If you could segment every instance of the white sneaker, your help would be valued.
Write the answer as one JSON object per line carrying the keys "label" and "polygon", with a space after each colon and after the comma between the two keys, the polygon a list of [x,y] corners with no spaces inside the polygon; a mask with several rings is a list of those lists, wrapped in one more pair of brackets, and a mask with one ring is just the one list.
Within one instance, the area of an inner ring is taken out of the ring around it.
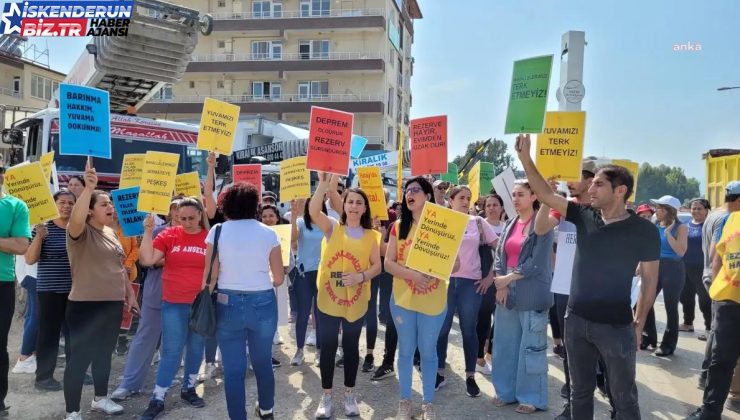
{"label": "white sneaker", "polygon": [[17,374],[34,374],[37,368],[37,364],[35,355],[30,355],[27,359],[22,361],[18,360],[16,364],[12,370],[12,373]]}
{"label": "white sneaker", "polygon": [[399,401],[399,406],[397,415],[396,420],[412,420],[412,404],[410,400],[403,399]]}
{"label": "white sneaker", "polygon": [[114,415],[123,413],[123,407],[112,400],[108,397],[105,397],[97,401],[93,400],[91,404],[92,410],[102,412],[109,415]]}
{"label": "white sneaker", "polygon": [[487,363],[483,366],[481,366],[476,363],[476,367],[475,368],[476,372],[486,375],[491,375],[492,371],[492,366],[488,363]]}
{"label": "white sneaker", "polygon": [[276,331],[276,332],[273,339],[273,344],[275,345],[279,345],[284,343],[283,339],[279,332]]}
{"label": "white sneaker", "polygon": [[217,367],[214,363],[207,363],[205,367],[205,369],[204,373],[199,374],[198,379],[199,382],[203,382],[212,378],[213,374]]}
{"label": "white sneaker", "polygon": [[298,349],[295,354],[291,361],[291,366],[299,366],[303,364],[304,360],[304,354],[303,349]]}
{"label": "white sneaker", "polygon": [[327,419],[332,417],[332,395],[324,393],[321,398],[319,405],[315,414],[315,419]]}
{"label": "white sneaker", "polygon": [[345,415],[349,417],[355,417],[360,415],[359,409],[354,392],[345,392]]}
{"label": "white sneaker", "polygon": [[422,414],[421,419],[424,420],[436,420],[437,418],[436,411],[434,408],[433,404],[429,403],[424,403],[426,404],[422,404]]}
{"label": "white sneaker", "polygon": [[127,400],[133,393],[133,392],[128,390],[124,388],[119,387],[113,391],[110,396],[111,399],[116,402],[119,402]]}
{"label": "white sneaker", "polygon": [[66,413],[64,420],[82,420],[82,416],[81,416],[80,412],[73,412],[71,413]]}
{"label": "white sneaker", "polygon": [[305,345],[310,346],[314,346],[315,348],[317,341],[316,334],[316,330],[314,329],[310,329],[307,336],[305,340]]}

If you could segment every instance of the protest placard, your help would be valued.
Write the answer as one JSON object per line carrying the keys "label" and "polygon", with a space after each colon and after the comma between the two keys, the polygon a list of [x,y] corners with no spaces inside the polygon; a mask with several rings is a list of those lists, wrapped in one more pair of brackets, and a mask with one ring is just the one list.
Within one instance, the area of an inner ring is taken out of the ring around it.
{"label": "protest placard", "polygon": [[447,116],[435,116],[411,120],[409,127],[410,133],[411,176],[445,173],[448,167],[447,152]]}
{"label": "protest placard", "polygon": [[143,222],[148,213],[142,212],[137,210],[140,191],[140,187],[136,186],[123,189],[113,190],[111,193],[112,200],[116,211],[121,228],[125,237],[141,236],[144,232],[144,227]]}
{"label": "protest placard", "polygon": [[[124,330],[130,330],[133,322],[133,314],[129,311],[127,307],[124,307],[123,312],[122,320],[120,328]],[[131,283],[135,295],[138,299],[141,285],[137,283]]]}
{"label": "protest placard", "polygon": [[278,237],[280,243],[281,249],[281,254],[284,268],[290,265],[291,233],[291,224],[284,224],[282,225],[276,225],[271,227],[276,233]]}
{"label": "protest placard", "polygon": [[175,179],[178,169],[179,155],[171,153],[148,151],[145,156],[142,171],[141,184],[141,188],[137,205],[137,209],[142,212],[162,214],[168,214],[173,191],[175,186]]}
{"label": "protest placard", "polygon": [[83,155],[111,159],[111,138],[109,92],[91,87],[65,84],[61,84],[59,97],[60,101],[59,117],[60,135],[60,155]]}
{"label": "protest placard", "polygon": [[470,204],[471,208],[474,206],[477,199],[480,195],[481,188],[480,183],[480,178],[481,172],[480,161],[472,167],[468,173],[468,186],[471,192]]}
{"label": "protest placard", "polygon": [[175,182],[175,195],[182,195],[185,197],[194,197],[200,201],[202,198],[200,180],[198,172],[191,172],[187,173],[176,175]]}
{"label": "protest placard", "polygon": [[422,216],[416,229],[406,263],[407,267],[436,278],[445,280],[450,278],[468,221],[468,215],[427,201],[424,206]]}
{"label": "protest placard", "polygon": [[261,198],[262,187],[261,164],[238,164],[233,166],[232,171],[232,177],[234,182],[247,182],[252,184],[256,187],[259,197]]}
{"label": "protest placard", "polygon": [[398,161],[398,152],[394,151],[383,152],[355,159],[351,159],[350,165],[350,169],[356,172],[356,169],[360,167],[377,167],[382,168],[396,165]]}
{"label": "protest placard", "polygon": [[470,204],[471,208],[481,196],[485,196],[489,194],[493,188],[492,183],[494,168],[492,163],[478,161],[473,167],[468,174],[468,185],[471,190],[471,200]]}
{"label": "protest placard", "polygon": [[231,155],[240,111],[239,106],[211,98],[206,98],[204,102],[196,147],[201,150],[205,150],[220,154]]}
{"label": "protest placard", "polygon": [[628,202],[634,202],[637,192],[638,181],[639,171],[639,163],[624,159],[613,159],[612,162],[613,165],[621,166],[625,168],[633,175],[634,181],[633,190],[632,194],[628,200]]}
{"label": "protest placard", "polygon": [[502,199],[504,203],[504,209],[508,217],[512,218],[516,217],[516,212],[512,200],[512,191],[516,178],[512,168],[508,168],[493,179],[493,187],[496,192]]}
{"label": "protest placard", "polygon": [[58,218],[59,216],[57,207],[50,190],[48,178],[45,179],[41,163],[37,161],[32,163],[26,163],[15,166],[8,169],[5,174],[4,183],[8,193],[25,202],[29,210],[29,224],[34,225]]}
{"label": "protest placard", "polygon": [[440,180],[448,182],[452,184],[458,184],[459,180],[458,179],[458,166],[454,163],[448,163],[448,168],[447,172],[441,175]]}
{"label": "protest placard", "polygon": [[119,188],[126,188],[141,185],[141,180],[144,160],[145,154],[124,154],[123,159],[119,184]]}
{"label": "protest placard", "polygon": [[306,163],[306,156],[300,156],[291,159],[280,161],[280,193],[279,200],[282,202],[288,202],[295,199],[309,198],[311,196],[310,185],[310,172],[305,169]]}
{"label": "protest placard", "polygon": [[41,156],[39,160],[42,166],[44,178],[48,183],[52,173],[52,166],[54,162],[55,153],[53,150]]}
{"label": "protest placard", "polygon": [[351,144],[350,157],[353,159],[359,158],[368,142],[368,141],[365,137],[353,134],[351,140]]}
{"label": "protest placard", "polygon": [[349,167],[353,121],[353,114],[326,108],[312,106],[311,108],[306,169],[342,175],[347,176]]}
{"label": "protest placard", "polygon": [[537,168],[545,179],[552,178],[559,181],[574,182],[581,182],[581,166],[584,142],[585,112],[547,112],[543,132],[537,136],[536,154],[535,158]]}
{"label": "protest placard", "polygon": [[371,216],[376,217],[382,221],[388,220],[387,208],[380,170],[378,167],[361,167],[357,169],[360,188],[365,192],[368,197]]}
{"label": "protest placard", "polygon": [[543,128],[553,56],[549,55],[521,60],[514,62],[513,71],[505,129],[505,134],[520,133],[541,133]]}

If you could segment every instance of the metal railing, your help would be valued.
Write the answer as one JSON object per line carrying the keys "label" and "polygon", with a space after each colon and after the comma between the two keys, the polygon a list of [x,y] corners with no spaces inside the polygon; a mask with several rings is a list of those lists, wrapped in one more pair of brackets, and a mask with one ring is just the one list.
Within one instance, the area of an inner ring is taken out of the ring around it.
{"label": "metal railing", "polygon": [[1,87],[0,88],[0,94],[2,95],[9,96],[17,98],[21,98],[22,94],[22,92],[7,88]]}
{"label": "metal railing", "polygon": [[286,95],[202,95],[192,95],[180,96],[174,95],[170,98],[153,98],[148,102],[155,103],[202,103],[207,97],[230,103],[244,103],[261,102],[265,103],[276,102],[383,102],[383,95],[366,95],[344,94],[326,94],[310,95],[288,94]]}
{"label": "metal railing", "polygon": [[326,52],[322,53],[283,53],[279,54],[265,53],[258,53],[238,54],[228,53],[206,54],[193,54],[191,58],[191,62],[229,62],[252,61],[320,61],[343,60],[360,60],[383,59],[384,55],[380,53],[350,52]]}
{"label": "metal railing", "polygon": [[274,12],[218,12],[210,13],[215,20],[236,20],[259,19],[274,19],[297,18],[316,18],[339,17],[354,17],[377,16],[385,16],[385,9],[377,8],[371,8],[367,9],[335,9],[327,11],[323,11],[309,12],[297,10]]}

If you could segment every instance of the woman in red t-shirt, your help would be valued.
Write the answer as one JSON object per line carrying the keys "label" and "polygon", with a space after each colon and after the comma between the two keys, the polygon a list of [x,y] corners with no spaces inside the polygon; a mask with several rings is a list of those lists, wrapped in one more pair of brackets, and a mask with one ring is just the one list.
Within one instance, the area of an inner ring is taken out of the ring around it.
{"label": "woman in red t-shirt", "polygon": [[181,394],[181,398],[190,405],[197,408],[204,407],[205,401],[196,394],[195,387],[199,369],[204,355],[204,338],[189,329],[189,318],[191,306],[196,296],[202,290],[202,276],[205,265],[206,246],[205,241],[209,228],[201,202],[194,198],[184,198],[178,204],[178,217],[180,225],[165,229],[152,241],[152,234],[155,219],[150,215],[144,222],[145,232],[141,243],[139,261],[144,265],[150,265],[164,257],[162,280],[163,287],[161,312],[162,322],[162,333],[161,356],[152,398],[147,409],[140,418],[145,419],[152,419],[164,410],[165,395],[179,368],[182,357],[183,348],[187,348]]}

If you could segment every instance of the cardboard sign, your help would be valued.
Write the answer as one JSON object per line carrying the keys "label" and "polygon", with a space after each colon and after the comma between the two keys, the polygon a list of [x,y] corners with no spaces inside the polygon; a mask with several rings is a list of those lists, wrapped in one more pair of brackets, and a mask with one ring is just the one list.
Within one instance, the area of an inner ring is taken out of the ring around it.
{"label": "cardboard sign", "polygon": [[471,208],[481,196],[487,196],[491,191],[493,187],[492,181],[494,173],[494,168],[492,163],[484,162],[479,161],[479,162],[475,164],[468,174],[468,184],[471,190]]}
{"label": "cardboard sign", "polygon": [[178,154],[151,151],[146,153],[144,160],[141,181],[141,188],[137,205],[137,210],[148,213],[168,214],[173,191],[175,186],[175,178],[178,170],[179,156]]}
{"label": "cardboard sign", "polygon": [[349,166],[353,120],[353,114],[314,106],[311,109],[306,168],[313,170],[346,176],[349,171]]}
{"label": "cardboard sign", "polygon": [[94,88],[75,85],[60,84],[60,96],[59,123],[60,129],[60,155],[79,155],[97,157],[111,159],[111,139],[109,93],[106,91]]}
{"label": "cardboard sign", "polygon": [[127,188],[141,185],[141,179],[145,154],[124,154],[123,159],[119,184],[119,188]]}
{"label": "cardboard sign", "polygon": [[262,183],[261,164],[239,164],[237,165],[233,165],[232,174],[233,182],[247,182],[253,184],[256,188],[259,196],[261,200],[262,188]]}
{"label": "cardboard sign", "polygon": [[311,196],[310,179],[310,172],[305,169],[306,165],[306,156],[300,156],[280,162],[280,196],[279,198],[281,202],[288,202],[295,199],[309,198]]}
{"label": "cardboard sign", "polygon": [[353,160],[359,158],[363,151],[368,141],[367,139],[361,136],[357,135],[352,135],[351,141],[351,145],[350,156]]}
{"label": "cardboard sign", "polygon": [[350,160],[350,169],[356,172],[356,169],[360,167],[377,167],[382,168],[396,165],[398,161],[398,152],[394,151],[381,153]]}
{"label": "cardboard sign", "polygon": [[583,153],[585,120],[585,112],[547,112],[543,132],[537,136],[537,143],[535,160],[537,168],[545,179],[553,178],[559,181],[574,182],[581,182],[581,165]]}
{"label": "cardboard sign", "polygon": [[4,183],[8,193],[25,202],[29,211],[29,223],[31,226],[58,218],[59,216],[58,210],[49,187],[48,177],[45,179],[41,163],[39,162],[21,164],[7,169],[4,179]]}
{"label": "cardboard sign", "polygon": [[55,152],[51,151],[41,156],[39,160],[41,162],[44,178],[48,182],[51,177],[52,173],[52,167],[54,160]]}
{"label": "cardboard sign", "polygon": [[638,181],[639,171],[639,163],[628,160],[618,159],[613,159],[612,162],[613,165],[621,166],[625,168],[633,175],[634,179],[634,183],[633,190],[632,194],[628,200],[628,202],[634,202],[637,192]]}
{"label": "cardboard sign", "polygon": [[111,192],[112,200],[116,211],[121,228],[125,237],[131,237],[143,235],[144,231],[144,227],[143,222],[148,213],[137,211],[140,190],[139,186],[122,189],[115,190]]}
{"label": "cardboard sign", "polygon": [[447,116],[435,116],[411,120],[410,125],[411,175],[415,176],[444,173],[448,170],[447,148]]}
{"label": "cardboard sign", "polygon": [[239,106],[211,98],[206,98],[204,102],[197,142],[197,149],[210,151],[219,154],[231,155],[240,111]]}
{"label": "cardboard sign", "polygon": [[200,180],[198,172],[188,172],[190,173],[178,174],[175,178],[175,195],[179,195],[181,194],[185,197],[195,197],[199,202],[202,198]]}
{"label": "cardboard sign", "polygon": [[505,134],[528,133],[541,133],[543,129],[553,57],[550,55],[521,60],[514,62],[511,89],[505,127]]}
{"label": "cardboard sign", "polygon": [[553,279],[551,285],[551,292],[566,295],[570,295],[570,290],[576,249],[577,233],[575,225],[569,222],[565,221],[561,219],[561,221],[558,227],[556,259],[553,270]]}
{"label": "cardboard sign", "polygon": [[516,178],[512,168],[508,168],[493,179],[493,187],[496,192],[502,199],[504,203],[504,209],[508,217],[512,218],[516,217],[516,212],[512,200],[512,191]]}
{"label": "cardboard sign", "polygon": [[376,167],[362,167],[357,169],[360,188],[368,195],[370,211],[372,217],[376,217],[382,221],[388,221],[387,205],[383,188],[380,168]]}
{"label": "cardboard sign", "polygon": [[467,214],[443,207],[426,201],[423,209],[423,213],[418,226],[415,231],[413,241],[406,262],[407,267],[439,279],[449,279],[458,253],[469,218]]}
{"label": "cardboard sign", "polygon": [[[120,328],[124,330],[130,330],[133,322],[133,314],[124,307],[123,312],[122,322]],[[140,289],[140,284],[136,283],[130,283],[136,296],[138,300]]]}
{"label": "cardboard sign", "polygon": [[458,179],[458,166],[453,163],[448,163],[448,168],[447,172],[441,175],[440,180],[448,182],[452,184],[458,184],[459,180]]}
{"label": "cardboard sign", "polygon": [[281,225],[270,226],[276,233],[278,237],[280,243],[281,249],[281,254],[284,267],[290,267],[291,234],[291,224],[283,224]]}

